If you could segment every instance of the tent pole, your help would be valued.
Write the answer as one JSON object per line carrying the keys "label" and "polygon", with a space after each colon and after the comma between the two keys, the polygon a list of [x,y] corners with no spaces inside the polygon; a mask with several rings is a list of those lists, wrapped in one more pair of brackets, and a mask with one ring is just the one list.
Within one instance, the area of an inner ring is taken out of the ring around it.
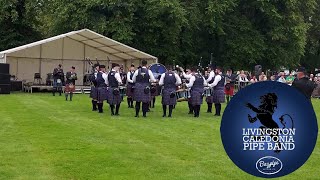
{"label": "tent pole", "polygon": [[39,66],[39,72],[42,77],[41,69],[42,61],[42,44],[40,44],[40,53]]}

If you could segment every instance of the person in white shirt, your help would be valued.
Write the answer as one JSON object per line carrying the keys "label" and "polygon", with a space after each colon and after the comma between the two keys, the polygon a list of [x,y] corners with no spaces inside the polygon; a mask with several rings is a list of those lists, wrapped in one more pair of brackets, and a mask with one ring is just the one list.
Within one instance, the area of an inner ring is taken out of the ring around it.
{"label": "person in white shirt", "polygon": [[181,79],[179,76],[179,75],[172,71],[172,69],[170,65],[168,68],[167,66],[167,72],[161,75],[159,82],[159,86],[163,86],[162,95],[162,101],[163,113],[163,117],[166,117],[167,106],[169,106],[169,113],[168,117],[172,117],[172,112],[175,105],[176,105],[177,99],[175,94],[177,86],[179,86],[181,83]]}
{"label": "person in white shirt", "polygon": [[[188,83],[191,77],[193,76],[190,69],[186,69],[186,72],[188,73],[185,73],[183,68],[181,67],[180,66],[180,70],[182,73],[182,78],[185,78],[187,83]],[[189,113],[187,114],[194,114],[193,107],[193,105],[191,103],[191,98],[188,98],[188,103]]]}
{"label": "person in white shirt", "polygon": [[149,71],[147,68],[147,62],[148,61],[144,60],[142,62],[142,67],[135,71],[134,75],[133,75],[132,79],[135,84],[134,95],[134,99],[136,102],[136,116],[134,117],[139,117],[140,107],[140,106],[142,102],[142,107],[143,117],[146,117],[146,114],[149,108],[149,102],[151,101],[150,86],[152,82],[156,82],[156,80],[153,75],[153,74],[150,69]]}
{"label": "person in white shirt", "polygon": [[215,116],[221,116],[221,103],[224,103],[225,101],[225,95],[224,91],[225,83],[225,78],[222,74],[222,69],[219,67],[217,67],[216,70],[216,75],[214,79],[213,83],[209,84],[208,86],[213,88],[214,92],[213,95],[213,102],[215,105],[215,109],[216,111]]}
{"label": "person in white shirt", "polygon": [[207,84],[207,83],[203,76],[196,72],[197,68],[192,68],[191,71],[192,76],[188,84],[186,84],[187,88],[191,88],[191,104],[193,107],[194,113],[194,117],[198,118],[200,114],[200,111],[201,105],[203,102],[203,98],[204,86],[208,85]]}
{"label": "person in white shirt", "polygon": [[211,82],[211,84],[214,79],[215,75],[215,69],[214,65],[210,65],[210,67],[208,69],[209,73],[210,71],[208,78],[206,80],[207,83]]}
{"label": "person in white shirt", "polygon": [[133,100],[134,84],[133,79],[132,79],[135,72],[135,66],[132,64],[130,68],[128,73],[127,74],[127,89],[126,94],[127,98],[128,108],[134,108],[133,104]]}
{"label": "person in white shirt", "polygon": [[97,99],[98,111],[99,113],[103,113],[103,101],[107,99],[108,94],[107,93],[107,83],[106,85],[107,79],[107,74],[105,72],[105,67],[104,65],[100,65],[100,70],[97,74],[96,82],[97,84]]}
{"label": "person in white shirt", "polygon": [[[113,117],[114,115],[118,116],[119,114],[120,105],[122,100],[120,93],[119,86],[120,85],[122,84],[122,80],[119,71],[120,65],[115,63],[112,63],[112,70],[108,73],[106,81],[106,83],[108,86],[108,93],[107,102],[108,102],[110,106],[111,114]],[[116,111],[114,111],[114,108],[116,108]]]}
{"label": "person in white shirt", "polygon": [[281,73],[279,78],[278,81],[278,82],[285,83],[286,83],[286,79],[285,78],[284,73]]}

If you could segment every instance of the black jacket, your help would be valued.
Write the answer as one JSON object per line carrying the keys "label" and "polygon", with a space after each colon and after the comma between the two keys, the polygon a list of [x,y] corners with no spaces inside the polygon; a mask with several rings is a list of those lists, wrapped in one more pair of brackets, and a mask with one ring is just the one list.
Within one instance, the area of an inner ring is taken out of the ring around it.
{"label": "black jacket", "polygon": [[313,82],[308,79],[310,78],[305,77],[300,79],[295,79],[292,84],[293,85],[291,86],[296,88],[302,93],[309,99],[311,99],[311,96],[313,91],[316,87],[316,84]]}

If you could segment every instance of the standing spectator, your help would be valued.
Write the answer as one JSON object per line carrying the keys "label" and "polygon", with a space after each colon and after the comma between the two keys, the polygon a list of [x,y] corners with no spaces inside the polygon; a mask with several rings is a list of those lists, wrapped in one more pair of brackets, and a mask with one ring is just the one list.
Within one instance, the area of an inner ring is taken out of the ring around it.
{"label": "standing spectator", "polygon": [[313,81],[314,81],[314,75],[312,74],[310,74],[310,79],[308,80]]}

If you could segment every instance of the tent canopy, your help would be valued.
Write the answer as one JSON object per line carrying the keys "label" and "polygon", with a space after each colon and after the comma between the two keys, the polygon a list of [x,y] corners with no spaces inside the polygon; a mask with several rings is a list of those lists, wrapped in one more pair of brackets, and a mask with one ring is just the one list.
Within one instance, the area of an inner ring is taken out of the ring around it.
{"label": "tent canopy", "polygon": [[126,70],[131,64],[140,65],[142,60],[147,60],[149,64],[155,63],[157,62],[157,58],[151,55],[138,50],[87,29],[82,29],[84,30],[75,31],[53,37],[18,47],[0,52],[0,63],[6,63],[10,64],[10,74],[16,76],[19,80],[33,81],[34,74],[40,72],[42,79],[46,80],[48,73],[52,73],[53,69],[59,64],[63,64],[64,71],[68,71],[71,66],[75,66],[79,79],[77,83],[79,85],[83,83],[81,78],[86,74],[90,73],[91,67],[86,59],[90,59],[94,64],[97,60],[100,64],[104,64],[108,67],[113,62],[123,65]]}

